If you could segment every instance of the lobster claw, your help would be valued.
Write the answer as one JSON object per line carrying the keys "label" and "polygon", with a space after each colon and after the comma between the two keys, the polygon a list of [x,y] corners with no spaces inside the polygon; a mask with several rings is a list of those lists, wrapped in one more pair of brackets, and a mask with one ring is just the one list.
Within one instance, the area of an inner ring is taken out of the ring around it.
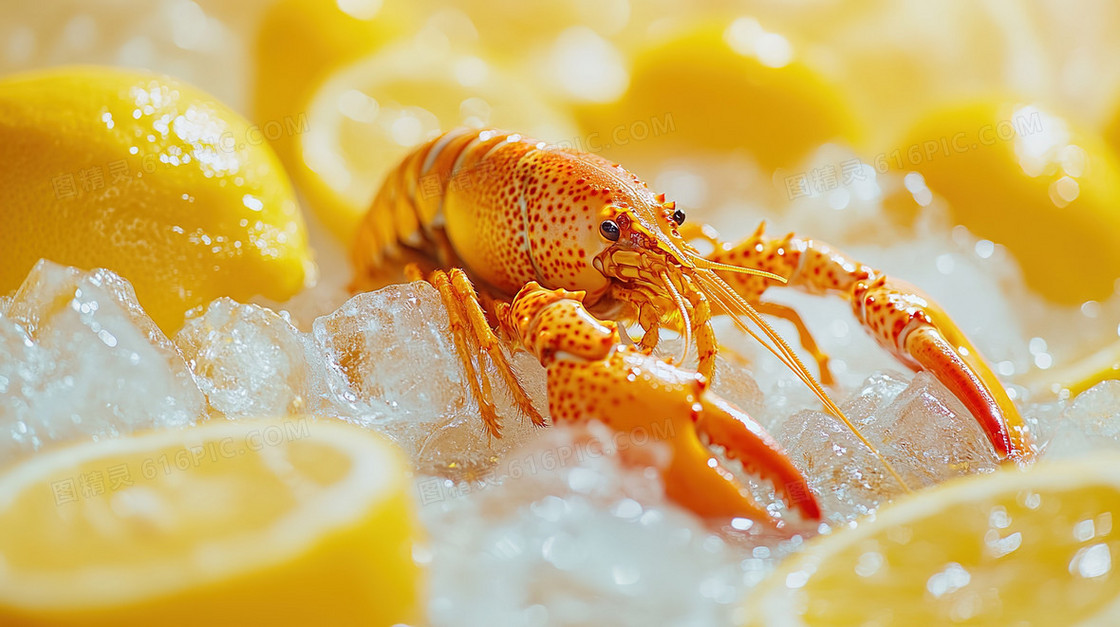
{"label": "lobster claw", "polygon": [[789,507],[799,513],[804,520],[820,521],[821,510],[804,477],[790,461],[778,444],[749,416],[721,398],[711,393],[703,393],[700,399],[700,410],[694,425],[694,433],[684,441],[675,443],[675,455],[665,474],[666,495],[704,517],[744,517],[775,522],[770,513],[755,502],[729,471],[717,461],[708,445],[713,444],[723,448],[727,457],[741,462],[746,472],[770,482]]}
{"label": "lobster claw", "polygon": [[910,367],[929,372],[951,391],[972,414],[1001,458],[1022,462],[1029,461],[1034,455],[1030,435],[1021,416],[998,379],[979,353],[946,313],[931,299],[914,287],[901,281],[880,276],[872,280],[858,283],[854,289],[852,302],[856,313],[881,345]]}
{"label": "lobster claw", "polygon": [[[614,441],[623,458],[637,464],[649,464],[648,452],[655,450],[669,453],[660,463],[667,498],[705,518],[747,518],[778,526],[782,523],[752,498],[731,470],[723,466],[709,445],[722,446],[727,458],[741,462],[744,470],[773,484],[778,494],[805,519],[819,521],[822,512],[805,479],[777,444],[752,418],[711,391],[708,379],[701,374],[676,367],[621,341],[616,325],[595,320],[582,305],[583,292],[545,289],[532,281],[517,294],[512,303],[496,310],[505,333],[538,358],[547,371],[550,415],[555,423],[598,420],[614,431]],[[649,441],[658,441],[654,448],[642,450]]]}

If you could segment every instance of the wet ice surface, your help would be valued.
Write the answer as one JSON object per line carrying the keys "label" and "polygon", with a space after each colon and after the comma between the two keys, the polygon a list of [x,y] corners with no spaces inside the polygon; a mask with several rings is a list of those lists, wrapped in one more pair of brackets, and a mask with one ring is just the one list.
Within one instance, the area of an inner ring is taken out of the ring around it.
{"label": "wet ice surface", "polygon": [[1065,405],[1064,409],[1051,407],[1048,438],[1045,442],[1044,455],[1049,459],[1077,458],[1089,451],[1098,450],[1120,451],[1120,381],[1112,380],[1102,382],[1087,390]]}
{"label": "wet ice surface", "polygon": [[904,489],[882,462],[888,462],[912,491],[956,477],[996,470],[998,458],[974,419],[942,385],[926,373],[918,373],[909,381],[899,374],[881,374],[870,377],[841,409],[882,457],[878,457],[836,417],[819,411],[804,410],[788,417],[774,434],[795,463],[808,477],[830,523],[846,523],[873,511],[886,502],[904,493]]}
{"label": "wet ice surface", "polygon": [[874,443],[912,489],[927,487],[954,477],[992,471],[998,467],[998,457],[975,419],[951,393],[930,374],[922,372],[915,375],[907,386],[901,378],[889,375],[878,375],[870,379],[855,399],[847,404],[846,413],[857,425],[865,436]]}
{"label": "wet ice surface", "polygon": [[108,271],[83,272],[44,261],[37,264],[0,317],[0,428],[7,436],[0,439],[0,463],[24,456],[55,440],[99,438],[156,426],[180,426],[193,423],[204,416],[204,400],[180,354],[136,303],[131,285]]}
{"label": "wet ice surface", "polygon": [[611,435],[598,425],[588,429],[563,426],[549,431],[530,446],[511,452],[508,463],[499,467],[500,478],[488,483],[453,486],[429,477],[417,480],[422,519],[429,531],[429,544],[417,553],[431,567],[429,620],[432,625],[478,626],[611,625],[710,625],[733,624],[742,589],[760,579],[774,564],[778,555],[795,545],[757,527],[736,531],[731,538],[712,532],[690,516],[664,503],[656,473],[621,468],[615,459],[589,444],[589,439],[609,443]]}

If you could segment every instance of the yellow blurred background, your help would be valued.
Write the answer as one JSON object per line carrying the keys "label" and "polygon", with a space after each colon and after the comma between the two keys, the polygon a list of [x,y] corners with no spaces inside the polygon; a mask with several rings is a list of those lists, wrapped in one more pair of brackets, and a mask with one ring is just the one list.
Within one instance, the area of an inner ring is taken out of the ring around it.
{"label": "yellow blurred background", "polygon": [[[410,148],[441,129],[461,124],[506,127],[615,158],[654,183],[670,164],[682,163],[706,193],[679,199],[705,219],[711,206],[743,203],[751,217],[774,216],[782,226],[805,229],[804,219],[780,222],[792,206],[857,182],[874,169],[885,223],[911,229],[934,197],[953,223],[964,225],[977,237],[1004,247],[1020,267],[1028,289],[1060,308],[1113,302],[1120,270],[1120,68],[1120,5],[1103,0],[1073,2],[821,0],[723,2],[668,0],[252,0],[62,1],[46,4],[8,2],[0,6],[0,74],[78,61],[162,71],[206,90],[254,122],[253,138],[274,146],[315,224],[331,234],[316,245],[320,260],[346,248],[385,171]],[[732,238],[746,235],[754,225],[734,224]]]}

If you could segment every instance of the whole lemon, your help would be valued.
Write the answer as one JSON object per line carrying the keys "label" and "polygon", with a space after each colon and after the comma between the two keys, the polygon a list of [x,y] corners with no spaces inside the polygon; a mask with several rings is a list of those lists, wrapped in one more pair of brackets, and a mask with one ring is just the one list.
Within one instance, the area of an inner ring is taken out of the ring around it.
{"label": "whole lemon", "polygon": [[170,78],[149,73],[94,67],[66,67],[7,77],[0,86],[0,294],[15,289],[40,257],[81,268],[106,267],[132,282],[140,303],[169,335],[181,325],[185,311],[222,295],[242,300],[256,295],[283,301],[302,288],[312,267],[303,220],[289,180],[273,152],[256,128],[207,94]]}
{"label": "whole lemon", "polygon": [[710,22],[674,33],[636,53],[628,88],[617,102],[582,109],[581,118],[593,148],[628,163],[631,157],[659,158],[694,151],[726,151],[744,148],[767,170],[795,166],[820,144],[834,139],[854,144],[860,135],[855,119],[836,87],[798,57],[791,43],[780,34],[766,31],[752,18],[742,18],[726,23]]}
{"label": "whole lemon", "polygon": [[1020,264],[1027,284],[1054,302],[1072,304],[1092,299],[1104,300],[1113,294],[1120,267],[1120,165],[1099,136],[1083,131],[1072,122],[1032,105],[1015,104],[1011,99],[997,98],[934,110],[917,122],[897,147],[876,157],[876,167],[918,171],[931,191],[948,201],[951,218],[977,235],[1006,246]]}

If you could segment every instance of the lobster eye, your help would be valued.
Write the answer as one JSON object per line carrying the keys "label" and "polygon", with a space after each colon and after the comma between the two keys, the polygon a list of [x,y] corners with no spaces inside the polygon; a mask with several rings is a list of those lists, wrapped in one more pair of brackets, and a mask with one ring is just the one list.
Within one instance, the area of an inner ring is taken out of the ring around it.
{"label": "lobster eye", "polygon": [[620,236],[620,228],[613,220],[604,220],[600,225],[601,234],[607,239],[611,241],[617,241]]}
{"label": "lobster eye", "polygon": [[672,220],[678,224],[678,226],[682,225],[685,221],[686,217],[685,213],[682,210],[678,209],[671,216]]}

